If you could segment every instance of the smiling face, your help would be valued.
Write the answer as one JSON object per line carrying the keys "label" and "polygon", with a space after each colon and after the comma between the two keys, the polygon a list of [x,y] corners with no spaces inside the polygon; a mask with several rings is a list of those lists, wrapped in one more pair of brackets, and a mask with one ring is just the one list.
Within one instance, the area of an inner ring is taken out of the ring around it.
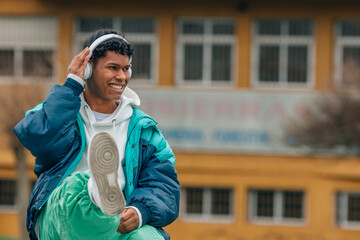
{"label": "smiling face", "polygon": [[93,67],[93,71],[92,76],[86,83],[84,94],[85,99],[93,111],[104,113],[112,113],[116,109],[117,105],[116,100],[120,99],[130,79],[129,69],[130,67],[129,56],[120,54],[110,51],[108,51],[105,57],[99,58],[95,64],[92,63]]}

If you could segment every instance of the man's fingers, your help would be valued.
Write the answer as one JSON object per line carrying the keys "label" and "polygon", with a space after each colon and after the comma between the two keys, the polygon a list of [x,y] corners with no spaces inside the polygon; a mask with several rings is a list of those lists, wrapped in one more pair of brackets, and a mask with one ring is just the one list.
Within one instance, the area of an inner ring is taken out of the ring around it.
{"label": "man's fingers", "polygon": [[86,66],[90,59],[90,55],[87,55],[85,58],[85,59],[82,65],[85,66]]}
{"label": "man's fingers", "polygon": [[73,58],[68,68],[68,72],[71,73],[72,73],[82,78],[87,64],[88,63],[90,58],[89,54],[90,52],[89,48],[85,48],[77,55]]}
{"label": "man's fingers", "polygon": [[118,226],[117,232],[122,233],[127,233],[134,230],[138,227],[136,223],[136,221],[130,220],[120,223],[119,228]]}
{"label": "man's fingers", "polygon": [[76,56],[76,60],[75,65],[77,65],[79,67],[87,63],[86,58],[89,58],[89,54],[90,52],[89,48],[85,48],[78,56],[77,58]]}
{"label": "man's fingers", "polygon": [[120,226],[121,225],[125,227],[129,227],[131,225],[136,223],[136,219],[134,218],[130,218],[122,222],[120,222]]}
{"label": "man's fingers", "polygon": [[134,209],[130,208],[126,208],[120,215],[120,222],[124,222],[133,217],[133,218],[137,217],[137,214]]}
{"label": "man's fingers", "polygon": [[84,55],[86,56],[86,54],[87,56],[90,51],[91,50],[87,47],[83,49],[76,57],[80,58],[81,57]]}
{"label": "man's fingers", "polygon": [[139,220],[137,214],[135,210],[131,208],[127,208],[121,213],[120,218],[120,222],[117,232],[122,233],[127,233],[137,228],[139,224]]}
{"label": "man's fingers", "polygon": [[121,223],[127,220],[130,216],[128,213],[128,208],[123,209],[125,210],[120,214],[120,223]]}
{"label": "man's fingers", "polygon": [[72,62],[75,62],[73,63],[77,62],[82,55],[86,54],[87,50],[88,52],[89,50],[87,47],[80,52],[80,53],[75,56],[74,57],[72,60]]}

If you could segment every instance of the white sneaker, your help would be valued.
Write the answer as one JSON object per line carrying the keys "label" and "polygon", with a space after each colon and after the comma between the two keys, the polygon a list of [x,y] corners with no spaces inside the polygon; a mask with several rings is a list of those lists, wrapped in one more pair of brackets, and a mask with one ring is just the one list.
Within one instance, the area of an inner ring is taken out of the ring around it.
{"label": "white sneaker", "polygon": [[88,158],[88,162],[91,176],[88,182],[89,195],[92,200],[102,211],[105,215],[112,216],[120,214],[125,209],[125,200],[117,180],[118,176],[119,159],[119,155],[116,143],[112,136],[105,132],[101,132],[94,135],[89,147]]}

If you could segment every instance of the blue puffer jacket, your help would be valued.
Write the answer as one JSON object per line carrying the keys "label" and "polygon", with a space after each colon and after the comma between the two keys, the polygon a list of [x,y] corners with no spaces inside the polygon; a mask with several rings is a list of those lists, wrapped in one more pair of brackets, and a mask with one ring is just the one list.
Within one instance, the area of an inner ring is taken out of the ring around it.
{"label": "blue puffer jacket", "polygon": [[[82,119],[79,113],[80,105],[80,95],[83,90],[82,86],[69,77],[63,85],[55,85],[46,100],[33,109],[27,112],[25,118],[16,125],[13,130],[23,145],[36,157],[34,171],[38,178],[30,197],[27,215],[27,228],[29,232],[30,239],[37,239],[34,231],[34,227],[41,209],[56,187],[75,170],[83,154],[85,143],[85,133]],[[166,239],[170,239],[169,235],[161,228],[171,223],[178,217],[179,207],[180,187],[175,169],[175,157],[170,147],[156,126],[156,122],[150,117],[134,107],[134,112],[129,124],[127,141],[125,151],[125,164],[123,165],[126,181],[124,192],[126,200],[128,206],[136,206],[142,214],[143,225],[148,224],[157,228]]]}

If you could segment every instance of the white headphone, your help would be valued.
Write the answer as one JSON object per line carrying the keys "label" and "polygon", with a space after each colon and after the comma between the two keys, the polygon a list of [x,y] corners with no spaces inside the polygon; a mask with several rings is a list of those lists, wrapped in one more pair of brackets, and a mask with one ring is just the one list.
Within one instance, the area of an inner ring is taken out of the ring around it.
{"label": "white headphone", "polygon": [[[115,34],[107,34],[98,38],[91,44],[89,48],[90,50],[89,57],[91,57],[93,53],[93,52],[96,48],[99,45],[103,42],[111,38],[117,38],[121,39],[127,43],[128,43],[127,40],[119,35]],[[92,66],[90,62],[88,62],[85,69],[83,78],[86,80],[87,80],[91,77],[92,73]],[[131,78],[132,71],[130,67],[128,71]],[[131,63],[132,58],[130,56],[129,62]]]}

